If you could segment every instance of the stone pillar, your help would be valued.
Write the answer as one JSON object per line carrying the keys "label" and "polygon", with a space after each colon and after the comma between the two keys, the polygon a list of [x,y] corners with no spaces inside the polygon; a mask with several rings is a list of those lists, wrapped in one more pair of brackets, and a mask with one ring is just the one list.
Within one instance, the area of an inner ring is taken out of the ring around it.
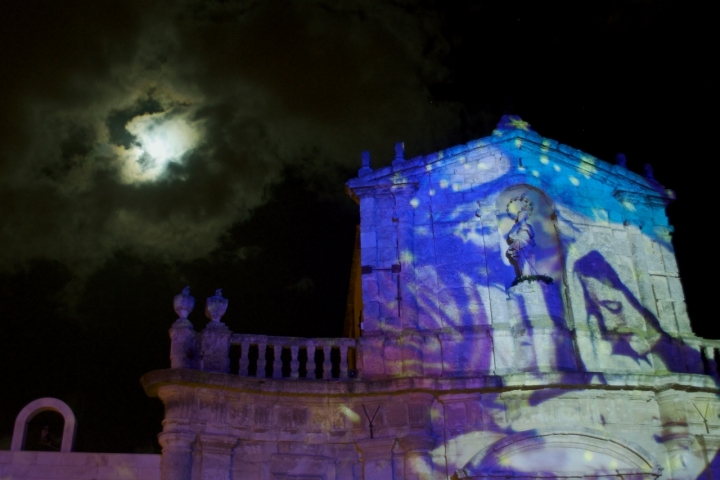
{"label": "stone pillar", "polygon": [[191,480],[192,470],[192,448],[196,438],[196,435],[190,432],[163,432],[158,435],[158,439],[162,449],[161,472],[161,480]]}
{"label": "stone pillar", "polygon": [[205,371],[224,373],[229,373],[229,361],[230,339],[232,333],[228,327],[222,322],[211,321],[201,333],[200,368]]}
{"label": "stone pillar", "polygon": [[361,367],[362,373],[362,378],[368,378],[379,377],[385,375],[384,344],[384,337],[380,335],[373,335],[371,336],[360,336],[358,343],[358,363]]}
{"label": "stone pillar", "polygon": [[186,319],[178,319],[170,328],[169,333],[171,340],[170,358],[171,362],[171,368],[194,368],[196,333],[191,322]]}
{"label": "stone pillar", "polygon": [[233,457],[234,449],[238,443],[238,438],[234,436],[203,433],[199,435],[199,441],[202,466],[201,470],[203,479],[221,480],[230,480],[233,467]]}
{"label": "stone pillar", "polygon": [[401,270],[399,274],[400,280],[401,314],[401,329],[418,329],[418,310],[416,294],[417,288],[415,272],[414,220],[415,216],[412,203],[417,191],[417,185],[413,184],[393,185],[392,190],[395,197],[395,220],[397,231],[397,247]]}
{"label": "stone pillar", "polygon": [[435,438],[431,435],[426,433],[408,434],[398,439],[399,444],[404,453],[404,480],[433,480],[433,467],[431,453],[437,442]]}
{"label": "stone pillar", "polygon": [[656,398],[658,403],[662,428],[662,433],[659,437],[667,452],[668,457],[664,467],[670,470],[673,479],[692,480],[696,479],[704,467],[705,462],[697,457],[694,452],[695,436],[690,433],[688,422],[687,408],[692,408],[689,401],[684,393],[670,390],[658,394]]}
{"label": "stone pillar", "polygon": [[392,450],[395,444],[395,437],[389,438],[384,438],[366,439],[357,442],[358,451],[360,452],[363,469],[362,480],[394,480],[392,457]]}

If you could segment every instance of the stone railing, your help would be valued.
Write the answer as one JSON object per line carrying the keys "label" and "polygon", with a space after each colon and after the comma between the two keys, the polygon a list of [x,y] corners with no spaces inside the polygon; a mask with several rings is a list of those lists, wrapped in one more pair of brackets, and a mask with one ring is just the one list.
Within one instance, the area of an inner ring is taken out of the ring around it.
{"label": "stone railing", "polygon": [[713,376],[718,376],[718,360],[720,357],[720,340],[711,340],[698,337],[687,338],[683,338],[684,343],[692,347],[700,352],[701,358],[703,363],[704,373]]}
{"label": "stone railing", "polygon": [[227,299],[223,298],[219,290],[207,300],[206,313],[210,320],[205,329],[198,333],[187,318],[194,305],[194,300],[186,288],[181,295],[175,296],[174,307],[180,318],[170,328],[171,346],[171,368],[197,369],[211,372],[230,373],[252,377],[325,380],[355,378],[358,372],[354,368],[357,356],[357,340],[348,338],[314,338],[278,337],[259,335],[234,334],[220,320],[227,307]]}
{"label": "stone railing", "polygon": [[274,378],[297,378],[318,379],[347,378],[356,376],[355,370],[350,368],[349,361],[355,357],[357,345],[356,340],[347,338],[313,338],[279,337],[256,335],[233,334],[230,341],[231,345],[239,347],[238,374],[242,376],[252,376]]}

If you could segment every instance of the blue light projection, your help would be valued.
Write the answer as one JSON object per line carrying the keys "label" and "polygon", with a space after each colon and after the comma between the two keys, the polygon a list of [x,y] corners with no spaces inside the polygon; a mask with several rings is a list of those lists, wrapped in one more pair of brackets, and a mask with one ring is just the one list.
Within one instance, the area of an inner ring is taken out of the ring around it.
{"label": "blue light projection", "polygon": [[[455,435],[447,437],[448,406],[435,404],[432,415],[442,420],[444,430],[433,432],[442,445],[411,467],[430,476],[434,468],[433,456],[448,456],[448,471],[433,473],[461,478],[488,478],[492,476],[551,477],[559,471],[621,478],[658,478],[663,469],[688,471],[699,478],[704,467],[688,444],[669,439],[668,432],[690,438],[689,424],[657,424],[655,440],[667,449],[667,464],[659,465],[644,447],[612,433],[615,419],[601,412],[588,412],[576,422],[595,425],[592,429],[523,431],[522,426],[533,422],[522,417],[564,401],[578,403],[588,386],[616,385],[619,375],[705,374],[708,361],[690,328],[664,209],[675,196],[649,176],[645,178],[539,135],[518,117],[506,117],[491,137],[409,161],[393,161],[393,166],[373,171],[366,156],[360,176],[347,184],[361,205],[361,264],[385,269],[398,262],[403,268],[397,273],[374,272],[363,276],[363,378],[423,377],[502,377],[501,385],[517,384],[516,404],[491,391],[470,394]],[[469,420],[471,404],[482,411],[477,421]],[[657,400],[658,417],[665,416],[663,403]],[[538,390],[522,389],[537,381]]]}

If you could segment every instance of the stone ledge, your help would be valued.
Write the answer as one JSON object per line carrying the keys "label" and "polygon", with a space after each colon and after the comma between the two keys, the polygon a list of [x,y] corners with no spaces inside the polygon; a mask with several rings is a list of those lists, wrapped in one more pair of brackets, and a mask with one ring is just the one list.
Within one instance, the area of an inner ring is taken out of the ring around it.
{"label": "stone ledge", "polygon": [[703,391],[720,394],[720,386],[717,379],[706,375],[688,374],[650,375],[636,374],[572,372],[566,373],[521,373],[502,376],[490,375],[467,378],[403,378],[368,380],[355,379],[341,380],[308,380],[284,378],[280,379],[247,377],[186,369],[166,369],[149,372],[140,380],[148,396],[157,397],[159,387],[170,385],[284,396],[313,396],[317,397],[356,396],[411,392],[442,393],[477,391],[493,391],[548,388],[585,389],[628,389],[658,391],[671,390]]}

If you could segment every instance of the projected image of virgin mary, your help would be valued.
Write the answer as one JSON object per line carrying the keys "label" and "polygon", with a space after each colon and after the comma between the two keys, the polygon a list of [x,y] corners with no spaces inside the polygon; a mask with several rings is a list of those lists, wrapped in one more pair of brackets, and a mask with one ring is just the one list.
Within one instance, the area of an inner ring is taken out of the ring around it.
{"label": "projected image of virgin mary", "polygon": [[508,204],[507,209],[508,214],[515,217],[515,223],[511,228],[507,235],[507,242],[509,246],[507,250],[506,255],[515,270],[516,277],[533,275],[537,274],[534,267],[534,251],[535,243],[534,239],[535,235],[533,228],[528,222],[533,209],[532,202],[523,196],[513,198]]}
{"label": "projected image of virgin mary", "polygon": [[[613,342],[613,354],[629,357],[636,362],[644,361],[649,363],[648,355],[655,349],[651,344],[640,350],[637,344],[631,345],[628,335],[622,334],[644,329],[652,337],[667,336],[655,315],[642,305],[638,299],[623,282],[613,267],[599,251],[592,251],[576,261],[573,269],[582,286],[588,318],[590,322],[594,320],[600,333],[609,341]],[[663,359],[669,365],[671,359]]]}

